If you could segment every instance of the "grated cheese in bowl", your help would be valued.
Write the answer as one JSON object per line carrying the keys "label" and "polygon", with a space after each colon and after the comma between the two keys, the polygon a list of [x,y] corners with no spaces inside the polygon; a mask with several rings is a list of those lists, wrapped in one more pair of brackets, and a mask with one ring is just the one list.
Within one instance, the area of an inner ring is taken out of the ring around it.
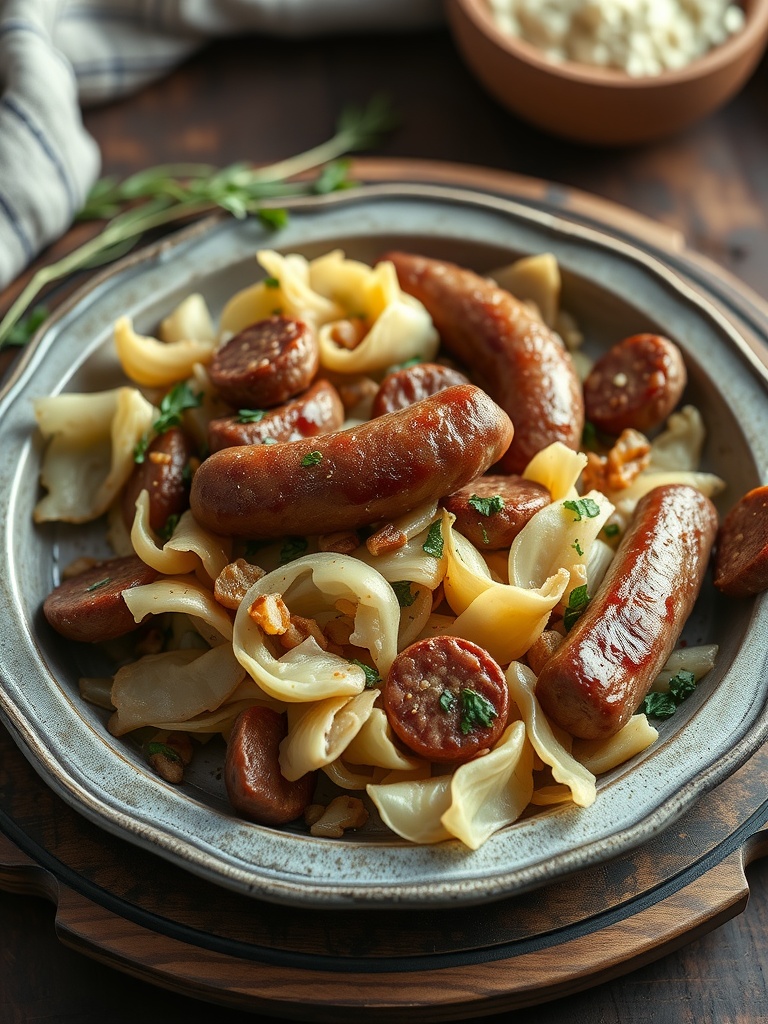
{"label": "grated cheese in bowl", "polygon": [[720,44],[743,27],[745,19],[743,8],[728,0],[489,0],[492,13],[499,27],[537,47],[550,59],[557,62],[572,61],[589,65],[622,70],[634,77],[651,76],[683,67]]}

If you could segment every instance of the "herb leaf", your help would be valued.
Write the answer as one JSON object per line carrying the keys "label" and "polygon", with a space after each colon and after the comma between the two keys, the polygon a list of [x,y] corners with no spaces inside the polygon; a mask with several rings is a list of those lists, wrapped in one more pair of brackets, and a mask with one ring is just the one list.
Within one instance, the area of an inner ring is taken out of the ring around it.
{"label": "herb leaf", "polygon": [[443,712],[448,713],[453,709],[456,703],[456,696],[449,690],[445,690],[441,693],[438,704]]}
{"label": "herb leaf", "polygon": [[607,537],[612,538],[618,535],[620,528],[617,523],[608,523],[603,528],[603,532]]}
{"label": "herb leaf", "polygon": [[[194,394],[185,380],[176,384],[162,399],[160,405],[160,415],[152,426],[152,431],[157,435],[164,433],[172,427],[180,425],[181,415],[186,409],[197,407],[201,404],[203,397],[202,393]],[[148,432],[137,443],[134,449],[134,460],[138,463],[143,462],[149,442]]]}
{"label": "herb leaf", "polygon": [[399,604],[401,608],[410,607],[414,602],[417,596],[411,591],[411,581],[403,580],[405,581],[397,581],[391,584]]}
{"label": "herb leaf", "polygon": [[483,498],[473,494],[469,499],[468,504],[480,514],[487,517],[494,515],[500,511],[504,506],[504,501],[500,495],[495,495],[491,497]]}
{"label": "herb leaf", "polygon": [[111,577],[108,576],[90,585],[86,588],[86,592],[92,592],[106,585],[111,581]]}
{"label": "herb leaf", "polygon": [[251,409],[238,409],[238,423],[246,424],[251,423],[257,423],[261,421],[267,413],[263,410]]}
{"label": "herb leaf", "polygon": [[696,686],[696,679],[694,673],[686,670],[681,670],[669,680],[669,692],[651,692],[645,697],[638,710],[644,713],[649,717],[664,719],[671,717],[679,705],[692,694]]}
{"label": "herb leaf", "polygon": [[165,522],[158,532],[158,535],[162,540],[167,541],[171,538],[178,524],[180,518],[179,514],[174,513],[169,515]]}
{"label": "herb leaf", "polygon": [[444,542],[441,527],[441,521],[439,520],[430,526],[426,539],[422,547],[424,552],[438,559],[443,556]]}
{"label": "herb leaf", "polygon": [[574,521],[580,521],[584,518],[594,518],[600,514],[600,506],[592,498],[583,498],[575,500],[563,502],[563,507],[573,512],[575,517]]}
{"label": "herb leaf", "polygon": [[287,538],[282,547],[280,553],[280,565],[285,564],[301,556],[306,553],[308,546],[307,540],[303,537],[293,537]]}
{"label": "herb leaf", "polygon": [[586,584],[572,589],[569,596],[569,602],[564,614],[563,621],[566,630],[569,631],[586,608],[590,600]]}
{"label": "herb leaf", "polygon": [[318,465],[323,461],[323,456],[321,452],[317,451],[312,451],[303,456],[300,463],[302,467],[310,467]]}
{"label": "herb leaf", "polygon": [[381,682],[381,676],[375,669],[356,659],[349,659],[350,664],[357,666],[363,670],[365,677],[365,689],[373,689],[377,684]]}
{"label": "herb leaf", "polygon": [[470,688],[463,688],[460,695],[462,714],[460,725],[461,732],[465,735],[477,728],[489,728],[497,716],[497,712],[492,703],[480,694]]}

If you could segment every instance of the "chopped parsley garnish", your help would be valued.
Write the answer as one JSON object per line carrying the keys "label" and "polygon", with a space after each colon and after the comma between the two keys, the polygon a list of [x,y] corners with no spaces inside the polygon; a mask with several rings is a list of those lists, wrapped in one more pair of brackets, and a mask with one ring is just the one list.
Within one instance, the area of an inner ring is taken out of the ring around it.
{"label": "chopped parsley garnish", "polygon": [[158,535],[162,540],[167,541],[171,538],[178,524],[180,518],[180,514],[173,514],[169,515],[166,521],[158,532]]}
{"label": "chopped parsley garnish", "polygon": [[265,287],[275,289],[280,287],[280,283],[279,279],[273,276],[267,276],[263,282]]}
{"label": "chopped parsley garnish", "polygon": [[604,526],[603,531],[606,536],[610,538],[617,536],[620,531],[620,526],[616,523],[611,523]]}
{"label": "chopped parsley garnish", "polygon": [[265,437],[262,441],[262,445],[272,445],[278,443],[276,438],[270,437]]}
{"label": "chopped parsley garnish", "polygon": [[238,409],[238,422],[244,424],[260,422],[266,414],[264,410],[254,409]]}
{"label": "chopped parsley garnish", "polygon": [[649,717],[664,719],[671,717],[679,705],[693,693],[696,685],[696,677],[691,671],[682,670],[669,680],[669,692],[651,692],[645,697],[638,710]]}
{"label": "chopped parsley garnish", "polygon": [[289,215],[287,210],[283,208],[276,208],[272,209],[266,208],[258,209],[258,216],[261,222],[266,226],[273,229],[279,229],[285,227],[288,223],[289,219]]}
{"label": "chopped parsley garnish", "polygon": [[443,712],[448,713],[453,709],[456,703],[456,697],[450,690],[444,690],[439,699],[439,705]]}
{"label": "chopped parsley garnish", "polygon": [[321,452],[317,451],[313,451],[304,455],[301,460],[301,467],[309,467],[319,465],[323,460],[323,456]]}
{"label": "chopped parsley garnish", "polygon": [[443,556],[444,543],[441,528],[441,521],[439,520],[430,526],[426,539],[422,547],[424,552],[438,559]]}
{"label": "chopped parsley garnish", "polygon": [[107,584],[111,581],[111,577],[108,576],[92,584],[86,588],[86,592],[91,592],[96,590],[102,587]]}
{"label": "chopped parsley garnish", "polygon": [[597,440],[597,432],[594,424],[589,421],[585,421],[582,436],[582,445],[587,448],[593,448]]}
{"label": "chopped parsley garnish", "polygon": [[480,514],[487,517],[494,515],[500,511],[504,506],[504,501],[500,495],[484,498],[474,494],[469,499],[468,504]]}
{"label": "chopped parsley garnish", "polygon": [[578,539],[575,539],[573,544],[571,546],[575,551],[578,556],[583,556],[584,552],[580,545]]}
{"label": "chopped parsley garnish", "polygon": [[307,540],[303,537],[291,537],[286,540],[281,548],[280,557],[280,564],[284,564],[293,560],[306,553],[308,546]]}
{"label": "chopped parsley garnish", "polygon": [[375,669],[356,659],[349,659],[350,664],[357,666],[363,670],[365,677],[365,689],[373,689],[377,684],[381,682],[381,677]]}
{"label": "chopped parsley garnish", "polygon": [[580,521],[584,518],[594,518],[600,514],[600,506],[592,498],[582,498],[571,501],[564,501],[563,506],[574,513],[575,521]]}
{"label": "chopped parsley garnish", "polygon": [[[181,415],[185,410],[200,406],[203,398],[202,393],[193,393],[186,380],[176,384],[162,399],[160,405],[160,415],[152,426],[152,431],[157,435],[164,433],[172,427],[180,425]],[[149,441],[149,433],[146,433],[137,443],[134,449],[134,459],[138,464],[144,461]]]}
{"label": "chopped parsley garnish", "polygon": [[182,759],[178,752],[169,745],[154,741],[150,741],[145,746],[145,753],[148,758],[160,754],[172,761],[181,763]]}
{"label": "chopped parsley garnish", "polygon": [[401,363],[393,364],[386,368],[383,376],[387,376],[401,370],[410,368],[420,364],[424,361],[421,357],[415,356]]}
{"label": "chopped parsley garnish", "polygon": [[586,608],[590,600],[586,584],[574,588],[569,595],[569,599],[568,606],[565,611],[563,620],[566,630],[570,630],[580,616]]}
{"label": "chopped parsley garnish", "polygon": [[477,728],[487,728],[492,725],[493,719],[497,717],[497,712],[493,705],[484,697],[472,689],[463,688],[460,695],[462,715],[460,725],[461,733],[465,735]]}
{"label": "chopped parsley garnish", "polygon": [[406,580],[401,581],[397,581],[391,584],[399,604],[401,608],[409,607],[414,603],[416,596],[411,589],[411,582]]}

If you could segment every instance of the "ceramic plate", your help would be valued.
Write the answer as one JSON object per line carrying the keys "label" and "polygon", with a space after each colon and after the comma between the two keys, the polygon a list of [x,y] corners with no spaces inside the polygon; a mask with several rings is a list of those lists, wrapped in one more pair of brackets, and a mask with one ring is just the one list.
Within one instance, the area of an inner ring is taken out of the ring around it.
{"label": "ceramic plate", "polygon": [[557,255],[564,277],[563,306],[577,317],[592,353],[633,332],[654,330],[673,337],[685,352],[690,381],[685,398],[701,409],[709,429],[704,467],[729,481],[720,506],[724,512],[743,492],[768,478],[768,433],[765,429],[766,370],[717,306],[649,254],[617,238],[507,200],[444,187],[379,185],[291,204],[289,226],[270,234],[256,221],[206,223],[133,256],[103,275],[65,305],[29,351],[4,393],[0,410],[0,473],[5,484],[0,502],[5,569],[0,581],[0,662],[3,720],[34,767],[67,802],[100,826],[217,883],[263,899],[307,906],[441,906],[498,899],[623,852],[669,825],[691,802],[741,765],[765,738],[768,727],[768,607],[764,599],[726,603],[707,586],[685,631],[688,642],[717,642],[721,649],[715,669],[671,719],[661,725],[659,741],[644,754],[599,780],[597,802],[589,809],[559,806],[502,830],[474,853],[457,842],[416,848],[374,824],[339,841],[314,839],[297,828],[278,830],[243,822],[229,812],[221,781],[222,745],[212,744],[179,789],[154,776],[130,741],[113,739],[105,728],[106,714],[80,701],[77,678],[104,672],[96,650],[64,642],[47,627],[39,608],[58,578],[59,566],[103,543],[101,527],[33,526],[41,448],[33,422],[32,399],[61,391],[92,391],[123,382],[111,348],[111,328],[118,315],[130,314],[138,331],[148,333],[187,293],[202,291],[215,315],[233,292],[259,277],[254,251],[265,246],[315,257],[337,246],[367,262],[393,246],[446,258],[485,272],[526,254],[548,251]]}

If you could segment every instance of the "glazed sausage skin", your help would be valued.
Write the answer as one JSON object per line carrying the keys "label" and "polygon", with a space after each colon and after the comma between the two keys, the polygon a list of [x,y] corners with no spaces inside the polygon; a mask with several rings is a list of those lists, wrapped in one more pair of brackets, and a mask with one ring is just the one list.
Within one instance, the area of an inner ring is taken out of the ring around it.
{"label": "glazed sausage skin", "polygon": [[193,478],[190,501],[194,517],[213,533],[257,539],[277,538],[290,534],[310,535],[357,528],[384,518],[390,519],[429,501],[436,501],[480,474],[504,454],[514,434],[508,416],[480,389],[468,384],[450,388],[400,411],[387,414],[356,427],[284,444],[243,446],[217,452],[204,461]]}
{"label": "glazed sausage skin", "polygon": [[302,814],[311,801],[316,781],[316,772],[310,772],[293,782],[286,780],[280,771],[279,758],[280,743],[287,733],[286,716],[270,708],[255,706],[241,712],[235,721],[227,743],[224,774],[225,784],[230,802],[239,815],[249,820],[266,825],[282,825],[294,820]]}
{"label": "glazed sausage skin", "polygon": [[136,500],[142,490],[147,490],[149,497],[149,521],[151,529],[157,532],[163,529],[170,515],[180,515],[188,506],[188,496],[189,486],[186,479],[190,459],[195,453],[194,445],[179,427],[173,427],[153,439],[145,454],[144,461],[136,465],[124,489],[122,499],[122,513],[126,528],[130,530],[134,521]]}
{"label": "glazed sausage skin", "polygon": [[748,491],[726,515],[718,533],[714,566],[714,586],[728,597],[748,597],[768,590],[768,486],[761,486]]}
{"label": "glazed sausage skin", "polygon": [[125,590],[154,582],[160,574],[133,555],[108,560],[98,563],[85,571],[60,583],[44,600],[43,611],[48,622],[58,633],[72,640],[96,643],[114,639],[139,628],[140,623],[136,621],[121,596]]}
{"label": "glazed sausage skin", "polygon": [[500,465],[504,473],[522,473],[533,455],[557,440],[575,451],[581,442],[584,420],[582,389],[571,359],[559,338],[523,304],[487,279],[454,264],[401,252],[390,252],[381,258],[393,261],[402,290],[420,300],[430,314],[446,348],[473,372],[473,377],[508,414],[515,426],[515,437]]}
{"label": "glazed sausage skin", "polygon": [[469,382],[466,376],[457,370],[440,364],[421,363],[388,374],[382,381],[372,405],[371,416],[375,417],[404,408],[451,386]]}
{"label": "glazed sausage skin", "polygon": [[330,383],[324,380],[318,380],[308,390],[294,399],[274,408],[267,410],[262,418],[256,422],[242,422],[242,417],[235,415],[212,419],[208,426],[208,439],[210,453],[230,447],[248,444],[261,444],[273,442],[285,442],[340,429],[345,417],[345,410],[338,392]]}
{"label": "glazed sausage skin", "polygon": [[687,485],[669,485],[651,490],[641,501],[599,590],[556,652],[546,661],[538,677],[536,694],[547,717],[576,737],[591,739],[607,738],[617,733],[636,711],[675,645],[699,593],[717,530],[717,513],[710,500]]}

